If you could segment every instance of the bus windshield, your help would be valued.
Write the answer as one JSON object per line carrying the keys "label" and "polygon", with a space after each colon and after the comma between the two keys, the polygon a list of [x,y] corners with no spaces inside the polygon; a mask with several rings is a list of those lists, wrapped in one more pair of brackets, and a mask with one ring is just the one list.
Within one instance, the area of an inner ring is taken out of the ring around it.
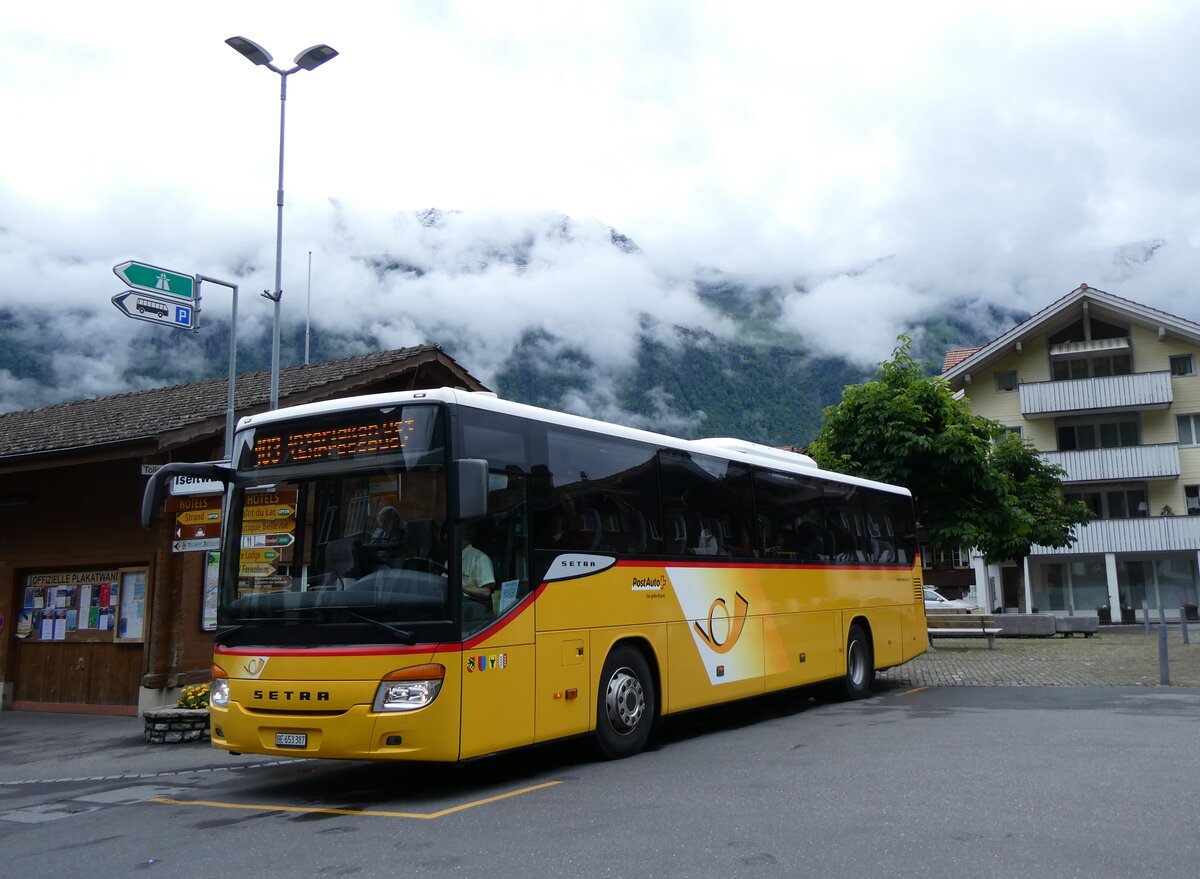
{"label": "bus windshield", "polygon": [[298,644],[410,643],[444,638],[455,612],[447,567],[446,456],[439,408],[411,406],[326,425],[306,421],[302,432],[270,425],[242,437],[238,482],[232,491],[224,537],[218,608],[218,641],[227,644],[261,643]]}

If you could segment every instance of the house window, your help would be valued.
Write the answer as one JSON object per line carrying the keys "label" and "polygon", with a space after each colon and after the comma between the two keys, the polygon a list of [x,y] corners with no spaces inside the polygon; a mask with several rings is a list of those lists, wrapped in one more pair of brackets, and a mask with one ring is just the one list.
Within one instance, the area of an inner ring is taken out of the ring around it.
{"label": "house window", "polygon": [[1056,359],[1052,365],[1052,379],[1056,381],[1085,379],[1091,377],[1106,377],[1132,374],[1132,358],[1127,354],[1114,354],[1112,355],[1099,355],[1089,358]]}
{"label": "house window", "polygon": [[1185,486],[1185,506],[1188,515],[1200,515],[1200,485]]}
{"label": "house window", "polygon": [[1193,355],[1188,354],[1186,355],[1176,355],[1170,357],[1170,371],[1172,376],[1191,376],[1195,374],[1194,361]]}
{"label": "house window", "polygon": [[1001,425],[1001,432],[995,437],[995,442],[998,443],[1009,435],[1014,435],[1019,439],[1023,437],[1023,430],[1021,426],[1015,426]]}
{"label": "house window", "polygon": [[934,549],[926,545],[922,549],[922,568],[940,567],[969,568],[970,564],[969,550],[965,548],[957,548],[952,550]]}
{"label": "house window", "polygon": [[1093,376],[1100,377],[1131,374],[1131,359],[1129,355],[1123,355],[1100,356],[1093,358],[1092,363]]}
{"label": "house window", "polygon": [[999,392],[1009,392],[1016,391],[1018,386],[1017,375],[1017,371],[1013,371],[997,372],[995,375],[996,389]]}
{"label": "house window", "polygon": [[1068,502],[1082,501],[1088,506],[1096,518],[1108,519],[1140,518],[1149,516],[1148,495],[1145,486],[1132,486],[1122,487],[1118,486],[1103,490],[1095,489],[1064,493],[1064,500]]}
{"label": "house window", "polygon": [[1200,414],[1177,415],[1177,422],[1180,446],[1195,446],[1200,445]]}
{"label": "house window", "polygon": [[1052,379],[1058,381],[1084,379],[1089,377],[1087,359],[1056,360],[1052,365]]}
{"label": "house window", "polygon": [[1135,446],[1139,444],[1139,424],[1136,416],[1124,415],[1085,422],[1061,420],[1057,423],[1056,431],[1059,451],[1083,450],[1099,448],[1117,448]]}

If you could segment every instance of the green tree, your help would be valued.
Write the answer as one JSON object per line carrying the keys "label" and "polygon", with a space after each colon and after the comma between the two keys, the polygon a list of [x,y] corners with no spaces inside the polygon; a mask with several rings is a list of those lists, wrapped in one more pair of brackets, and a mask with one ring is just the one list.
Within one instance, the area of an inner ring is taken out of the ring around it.
{"label": "green tree", "polygon": [[918,520],[935,547],[976,546],[992,561],[1024,557],[1034,544],[1060,547],[1072,544],[1072,526],[1089,520],[1089,511],[1083,503],[1064,503],[1060,493],[1063,470],[1044,461],[1032,446],[994,421],[973,414],[941,378],[929,376],[911,354],[912,339],[901,334],[891,360],[881,363],[872,382],[845,387],[840,403],[825,409],[823,427],[808,451],[823,468],[905,486],[913,493]]}

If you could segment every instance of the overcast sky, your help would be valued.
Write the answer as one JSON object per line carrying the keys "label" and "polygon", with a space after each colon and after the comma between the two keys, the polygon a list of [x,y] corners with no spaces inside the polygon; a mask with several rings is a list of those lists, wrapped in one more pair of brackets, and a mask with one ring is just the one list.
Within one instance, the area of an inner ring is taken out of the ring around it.
{"label": "overcast sky", "polygon": [[[65,337],[119,336],[131,329],[107,300],[122,289],[110,266],[128,258],[221,277],[236,272],[253,292],[273,286],[280,78],[238,56],[223,40],[239,34],[264,45],[282,66],[308,45],[327,42],[341,53],[322,67],[288,79],[284,303],[291,320],[302,306],[308,250],[314,252],[314,320],[345,325],[369,321],[383,344],[410,344],[467,317],[492,339],[469,350],[465,366],[487,378],[521,330],[548,312],[581,332],[607,324],[587,345],[627,363],[636,315],[721,327],[690,291],[698,269],[803,287],[785,301],[784,322],[816,347],[874,364],[918,315],[958,299],[1035,311],[1083,282],[1199,321],[1197,195],[1200,170],[1200,4],[1167,2],[784,3],[780,2],[368,2],[42,2],[7,6],[0,23],[0,305],[42,304],[96,319],[63,323]],[[609,252],[594,228],[571,248],[543,250],[536,272],[465,277],[459,271],[472,244],[543,229],[555,213],[625,233],[643,249],[634,262]],[[355,257],[407,249],[445,263],[418,301],[397,299]],[[422,240],[420,226],[397,217],[429,207],[465,212],[454,229],[463,251]],[[80,393],[119,391],[125,362],[115,353]],[[265,330],[269,305],[251,300],[243,307],[247,333]],[[0,402],[29,399],[29,384],[0,374]]]}

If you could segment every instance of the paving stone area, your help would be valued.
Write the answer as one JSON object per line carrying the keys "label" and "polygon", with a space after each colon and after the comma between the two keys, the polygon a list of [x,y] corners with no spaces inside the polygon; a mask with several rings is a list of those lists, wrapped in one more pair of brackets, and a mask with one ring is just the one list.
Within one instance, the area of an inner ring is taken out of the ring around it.
{"label": "paving stone area", "polygon": [[[879,675],[882,681],[898,686],[1160,686],[1159,642],[1156,629],[1148,636],[1143,630],[1118,632],[1102,630],[1092,638],[999,638],[992,650],[983,639],[938,638],[927,654]],[[1184,645],[1179,627],[1168,627],[1169,685],[1200,688],[1200,624],[1189,627],[1190,645]]]}

